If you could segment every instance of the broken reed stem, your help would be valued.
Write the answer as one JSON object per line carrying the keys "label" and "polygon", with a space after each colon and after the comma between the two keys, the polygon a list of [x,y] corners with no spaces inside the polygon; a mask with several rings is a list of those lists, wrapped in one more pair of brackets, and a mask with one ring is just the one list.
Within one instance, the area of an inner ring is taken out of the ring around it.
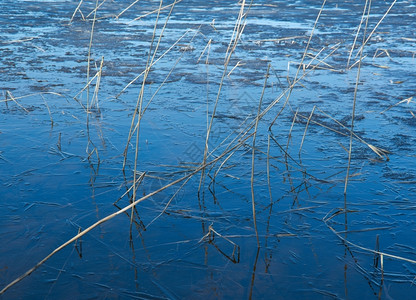
{"label": "broken reed stem", "polygon": [[360,59],[358,64],[358,68],[357,72],[356,81],[354,92],[353,102],[352,115],[350,135],[350,139],[348,155],[348,162],[345,180],[344,193],[344,195],[346,195],[349,178],[351,162],[352,150],[353,135],[354,129],[354,124],[356,105],[357,96],[359,81],[360,81],[361,63],[361,59],[363,55],[364,44],[366,36],[366,34],[368,23],[371,7],[371,0],[366,0],[367,3],[368,1],[368,8],[366,22],[363,35],[363,44],[360,51]]}
{"label": "broken reed stem", "polygon": [[[315,124],[343,136],[349,136],[350,133],[351,135],[351,130],[337,120],[332,117],[321,110],[317,107],[317,109],[334,121],[343,128],[347,130],[347,133],[341,132],[326,125],[316,121],[311,120],[311,123]],[[386,158],[384,159],[389,160],[388,153],[391,153],[390,152],[384,149],[374,146],[370,144],[364,140],[354,132],[352,132],[353,136],[359,141],[367,146],[381,158]],[[298,114],[300,118],[308,119],[308,117]],[[342,146],[347,153],[348,153],[348,149],[347,149]]]}
{"label": "broken reed stem", "polygon": [[251,180],[251,188],[252,204],[253,220],[255,232],[256,234],[257,246],[260,247],[257,225],[256,212],[255,205],[254,184],[254,173],[255,151],[255,145],[256,139],[259,120],[259,118],[258,117],[261,111],[261,108],[265,91],[267,84],[267,80],[269,76],[270,66],[270,64],[269,64],[266,72],[264,84],[261,96],[259,102],[256,120],[254,130],[252,146],[252,159]]}

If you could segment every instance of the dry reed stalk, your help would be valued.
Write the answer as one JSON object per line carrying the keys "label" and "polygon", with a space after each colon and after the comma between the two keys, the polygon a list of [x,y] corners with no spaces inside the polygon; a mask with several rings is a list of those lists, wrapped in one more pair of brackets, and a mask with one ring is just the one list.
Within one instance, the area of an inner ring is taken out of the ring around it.
{"label": "dry reed stalk", "polygon": [[87,111],[87,107],[82,104],[80,99],[76,98],[80,95],[89,87],[94,80],[98,77],[99,73],[97,72],[87,83],[74,97],[73,95],[73,99],[80,103],[82,107],[83,107],[85,111]]}
{"label": "dry reed stalk", "polygon": [[[206,163],[205,165],[201,165],[196,168],[190,173],[182,177],[175,180],[153,192],[136,200],[118,211],[107,216],[99,220],[65,242],[58,247],[50,253],[33,267],[17,278],[8,284],[2,289],[0,291],[0,295],[3,294],[10,288],[32,273],[54,255],[67,246],[71,244],[98,226],[129,210],[134,207],[139,203],[189,178],[193,176],[208,166],[214,164],[221,159],[230,152],[231,152],[240,147],[244,144],[247,138],[241,141],[241,142],[211,161]],[[133,185],[129,190],[135,186]],[[125,191],[124,195],[128,193]]]}
{"label": "dry reed stalk", "polygon": [[347,69],[350,69],[354,66],[349,67],[350,60],[356,44],[359,34],[361,30],[361,27],[364,21],[365,15],[365,13],[367,9],[368,2],[366,0],[365,5],[363,11],[363,13],[361,17],[360,23],[357,29],[357,31],[354,38],[353,44],[352,44],[351,48],[347,62]]}
{"label": "dry reed stalk", "polygon": [[315,109],[317,107],[314,105],[312,110],[308,118],[307,123],[305,127],[304,133],[302,138],[301,143],[299,150],[299,157],[301,153],[301,152],[305,137],[306,137],[307,130],[312,117]]}
{"label": "dry reed stalk", "polygon": [[353,63],[349,68],[350,69],[351,69],[356,65],[359,63],[361,63],[367,56],[368,55],[363,55],[363,56]]}
{"label": "dry reed stalk", "polygon": [[[87,81],[86,79],[87,85],[89,81],[90,74],[90,70],[91,52],[93,38],[94,30],[96,19],[96,13],[97,11],[95,9],[93,20],[90,34],[90,38],[88,50],[87,69]],[[87,111],[87,115],[89,112],[89,85],[88,85],[87,86],[87,106],[86,104]],[[96,8],[98,5],[98,0],[96,0]]]}
{"label": "dry reed stalk", "polygon": [[374,59],[380,56],[384,53],[390,58],[391,61],[392,59],[392,57],[390,55],[388,50],[386,49],[381,48],[377,48],[373,56],[373,60]]}
{"label": "dry reed stalk", "polygon": [[176,0],[176,1],[170,4],[163,7],[160,6],[159,9],[154,10],[141,16],[134,19],[127,24],[129,24],[135,21],[141,20],[140,19],[148,16],[155,13],[160,14],[161,11],[166,9],[170,7],[171,7],[171,11],[175,5],[180,2],[182,2],[182,0]]}
{"label": "dry reed stalk", "polygon": [[[303,54],[302,57],[301,61],[297,70],[296,74],[294,78],[294,80],[295,82],[297,78],[299,73],[307,54],[307,52],[309,49],[310,44],[315,30],[319,20],[322,12],[326,3],[326,0],[324,0],[321,7],[319,11],[313,27]],[[292,90],[290,90],[289,95],[290,95]]]}
{"label": "dry reed stalk", "polygon": [[[311,120],[311,123],[315,124],[334,132],[340,135],[344,136],[348,136],[351,134],[359,141],[367,146],[381,158],[386,158],[384,159],[389,160],[388,155],[390,152],[386,150],[372,145],[367,142],[362,138],[355,133],[351,131],[351,129],[346,127],[346,126],[328,114],[322,110],[317,106],[316,105],[316,109],[332,120],[347,131],[347,133],[342,132],[338,130],[332,128],[326,125],[316,121]],[[309,118],[300,114],[298,116],[307,120]],[[348,150],[344,148],[347,152],[348,152]]]}
{"label": "dry reed stalk", "polygon": [[[228,151],[227,150],[232,144],[240,139],[242,135],[244,135],[251,131],[254,125],[254,123],[253,122],[251,126],[247,124],[246,128],[242,128],[245,123],[249,120],[249,116],[242,121],[238,127],[229,133],[227,137],[226,137],[212,150],[207,154],[207,157],[211,157],[217,150],[224,146],[228,139],[232,136],[238,132],[239,132],[231,141],[227,143],[227,146],[224,151]],[[218,174],[220,170],[225,163],[232,155],[229,158],[225,159],[221,165],[218,169],[213,177],[215,180],[215,178]],[[208,114],[207,116],[207,129],[209,123]]]}
{"label": "dry reed stalk", "polygon": [[[232,145],[236,142],[239,143],[241,139],[246,138],[248,134],[253,135],[250,132],[255,125],[256,119],[260,120],[287,94],[295,85],[299,83],[299,81],[305,77],[316,68],[317,64],[309,70],[303,74],[293,82],[291,86],[290,86],[285,90],[270,104],[253,120],[250,123],[246,125],[246,127],[241,129],[239,134],[230,142],[229,142],[228,146],[225,151]],[[272,140],[276,143],[283,152],[287,156],[300,167],[302,168],[296,160],[292,158],[284,148],[279,144],[275,138],[271,135]],[[220,170],[227,160],[229,160],[235,153],[230,153],[228,157],[224,160],[216,172],[214,178],[217,176]],[[329,57],[337,50],[339,46],[331,51],[323,60],[327,59]],[[276,116],[274,120],[275,121],[279,115],[283,110],[288,100],[286,96],[286,101],[283,107]],[[229,138],[227,137],[222,143]],[[271,131],[271,127],[269,127],[269,131]],[[314,123],[314,121],[310,121]]]}
{"label": "dry reed stalk", "polygon": [[[265,108],[260,115],[260,119],[261,118],[266,114],[285,96],[286,96],[286,100],[282,107],[278,113],[269,127],[269,129],[270,129],[276,120],[277,118],[282,112],[286,106],[289,101],[289,97],[291,92],[296,85],[300,83],[300,80],[306,77],[309,73],[313,71],[319,66],[319,61],[318,64],[314,65],[311,69],[309,69],[305,72],[299,77],[294,80],[280,95]],[[332,55],[339,47],[339,45],[331,51],[323,60],[324,61]],[[285,94],[287,93],[288,95]]]}
{"label": "dry reed stalk", "polygon": [[[173,5],[167,17],[161,32],[154,51],[153,56],[151,55],[156,34],[157,24],[160,16],[158,13],[155,23],[153,31],[152,38],[148,54],[148,58],[146,63],[146,67],[144,72],[144,76],[135,109],[133,115],[126,146],[123,153],[124,158],[123,161],[123,171],[124,171],[127,159],[128,146],[135,131],[137,133],[136,144],[136,151],[138,150],[138,134],[141,120],[143,116],[144,111],[142,110],[144,91],[146,80],[151,68],[154,64],[155,57],[162,38],[168,22],[174,7]],[[138,114],[136,125],[135,127],[134,124],[137,114]],[[136,157],[135,159],[135,165],[137,164]],[[160,6],[162,5],[163,1],[161,1]],[[136,153],[135,156],[137,156],[137,152]]]}
{"label": "dry reed stalk", "polygon": [[50,109],[48,104],[46,100],[42,94],[41,95],[41,96],[44,102],[49,114],[51,122],[51,126],[53,127],[54,123]]}
{"label": "dry reed stalk", "polygon": [[357,73],[355,86],[353,99],[353,103],[351,120],[350,139],[348,157],[348,161],[346,174],[345,181],[344,192],[344,196],[345,194],[346,196],[349,177],[351,163],[352,149],[353,136],[356,105],[357,96],[359,81],[360,81],[361,65],[361,59],[363,55],[364,45],[368,23],[369,18],[370,14],[372,0],[366,0],[366,4],[368,1],[368,9],[366,15],[367,15],[366,20],[363,36],[363,42],[362,46],[360,50],[360,60],[359,60]]}
{"label": "dry reed stalk", "polygon": [[146,229],[159,218],[165,213],[173,200],[176,196],[182,189],[187,183],[191,178],[192,177],[188,177],[184,182],[176,191],[170,198],[168,202],[166,204],[164,208],[160,213],[160,214],[150,221],[145,227],[145,229]]}
{"label": "dry reed stalk", "polygon": [[[220,81],[218,90],[212,113],[209,124],[207,130],[205,142],[204,152],[202,165],[206,163],[208,151],[208,144],[211,131],[220,97],[225,77],[226,77],[228,65],[240,38],[244,30],[245,26],[245,22],[248,13],[251,7],[252,1],[250,3],[246,11],[245,10],[245,0],[242,0],[241,6],[231,38],[225,54],[224,68],[222,76]],[[203,169],[201,173],[200,183],[199,181],[198,195],[199,195],[205,175],[205,169]],[[208,117],[208,109],[207,111],[207,119]]]}
{"label": "dry reed stalk", "polygon": [[293,128],[296,120],[297,120],[297,116],[299,109],[299,107],[298,107],[294,115],[289,132],[287,141],[285,151],[285,153],[288,153],[288,149],[292,135]]}
{"label": "dry reed stalk", "polygon": [[[158,93],[166,83],[172,73],[181,59],[182,59],[183,55],[181,55],[176,61],[163,81],[156,90],[153,94],[149,101],[146,104],[142,111],[142,114],[144,114],[147,109],[154,99]],[[136,128],[135,129],[136,131]]]}
{"label": "dry reed stalk", "polygon": [[[227,237],[219,233],[214,229],[212,223],[208,228],[208,232],[197,242],[199,243],[208,238],[208,242],[213,245],[217,250],[233,263],[238,263],[240,260],[240,248],[237,244],[232,241]],[[217,236],[223,239],[229,243],[233,246],[233,250],[231,254],[232,255],[228,255],[221,250],[220,249],[214,242],[215,238],[215,236]]]}
{"label": "dry reed stalk", "polygon": [[[139,142],[140,127],[142,116],[142,109],[144,97],[144,92],[146,80],[150,70],[149,66],[151,58],[151,54],[156,33],[157,26],[160,14],[160,10],[159,9],[154,26],[152,38],[149,49],[147,62],[146,63],[146,72],[145,72],[141,88],[132,120],[132,125],[135,120],[137,112],[138,114],[136,125],[136,137],[135,152],[134,165],[133,193],[132,202],[136,201],[136,194],[137,190],[136,185],[136,178],[138,162]],[[124,157],[124,161],[126,160],[127,156],[127,152],[129,140],[126,145],[125,151],[126,155]],[[134,210],[132,206],[131,214],[131,218],[133,218]],[[162,6],[163,0],[160,0],[159,8]],[[130,133],[133,127],[133,126],[130,126]],[[163,32],[160,36],[159,43],[162,36]],[[153,58],[156,53],[156,49],[153,56]],[[124,162],[123,163],[123,171],[124,169]]]}
{"label": "dry reed stalk", "polygon": [[[16,103],[16,105],[17,105],[21,108],[27,113],[28,113],[30,112],[15,99],[17,98],[14,98],[10,91],[7,90],[6,93],[12,101]],[[7,101],[6,102],[7,104]]]}
{"label": "dry reed stalk", "polygon": [[[243,138],[247,138],[247,135],[251,136],[254,133],[249,133],[255,125],[256,119],[260,120],[285,96],[287,92],[291,89],[302,79],[315,69],[317,65],[309,70],[303,74],[292,83],[292,85],[282,92],[279,97],[278,97],[262,111],[260,115],[258,116],[248,124],[247,123],[246,127],[241,129],[239,134],[229,143],[225,151],[232,145],[236,142],[239,143]],[[273,140],[280,148],[283,152],[288,157],[294,162],[301,168],[302,168],[297,161],[293,159],[283,147],[279,144],[272,134],[271,137]],[[234,154],[232,151],[225,160],[221,164],[214,176],[214,179],[218,174],[218,173],[227,160],[229,160]],[[327,59],[329,57],[337,50],[339,46],[333,49],[323,60]],[[278,115],[281,113],[284,108],[284,105],[276,117],[274,121],[276,120]],[[311,178],[315,178],[312,175],[308,174]],[[269,132],[271,129],[269,126]],[[288,101],[287,97],[286,104]]]}
{"label": "dry reed stalk", "polygon": [[78,5],[74,11],[74,12],[69,22],[69,24],[71,24],[77,12],[79,11],[81,15],[83,20],[85,21],[85,19],[80,9],[81,6],[83,2],[83,0],[80,0],[79,4],[78,2]]}
{"label": "dry reed stalk", "polygon": [[99,89],[102,75],[102,70],[104,61],[104,57],[102,57],[99,69],[95,77],[97,78],[95,85],[94,91],[90,105],[89,110],[94,107],[99,110],[98,93]]}
{"label": "dry reed stalk", "polygon": [[[214,174],[213,178],[215,181],[215,179],[218,175],[220,171],[228,160],[235,154],[235,151],[233,151],[225,158],[217,169],[217,170]],[[241,141],[241,137],[233,139],[233,141],[229,143],[229,147],[231,147],[232,144],[237,141],[237,143],[240,143]],[[247,137],[247,139],[251,137],[254,133],[252,133],[243,137],[246,139]],[[226,151],[229,149],[227,148],[225,151]],[[252,126],[250,129],[251,130]],[[208,157],[210,157],[209,155]]]}
{"label": "dry reed stalk", "polygon": [[95,13],[93,14],[97,13],[95,12],[108,0],[103,0],[100,4],[93,9],[86,17],[87,18],[89,18],[91,14]]}
{"label": "dry reed stalk", "polygon": [[[118,198],[113,204],[114,205],[115,205],[131,191],[134,185],[132,184],[127,190],[127,191]],[[146,176],[146,172],[142,172],[139,177],[136,181],[137,181],[137,184],[135,185],[140,185],[140,184],[145,177]],[[126,183],[127,185],[127,182]]]}
{"label": "dry reed stalk", "polygon": [[255,145],[256,139],[259,120],[259,118],[258,117],[261,111],[261,108],[265,91],[267,84],[267,80],[269,76],[270,66],[270,64],[269,64],[266,72],[265,79],[261,96],[259,102],[256,120],[254,128],[252,147],[251,179],[251,196],[252,204],[253,220],[255,232],[256,234],[257,246],[260,247],[259,239],[258,235],[257,222],[255,205],[254,184],[254,173],[255,151]]}
{"label": "dry reed stalk", "polygon": [[[182,53],[178,59],[176,61],[163,81],[159,86],[145,106],[142,111],[142,113],[143,115],[153,100],[161,89],[165,84],[176,67],[185,54],[185,52],[182,52]],[[197,30],[194,36],[195,36],[198,31]],[[152,65],[154,64],[152,61]],[[136,129],[135,127],[134,132]]]}
{"label": "dry reed stalk", "polygon": [[326,3],[326,0],[324,0],[322,5],[319,11],[313,27],[303,54],[294,78],[292,83],[288,76],[287,78],[289,86],[285,91],[262,112],[262,115],[266,113],[269,110],[285,96],[286,96],[286,100],[283,105],[281,109],[277,114],[269,127],[269,131],[281,113],[282,113],[288,103],[292,92],[295,85],[299,83],[301,79],[305,77],[309,72],[316,69],[320,64],[320,63],[325,61],[329,57],[340,47],[340,43],[332,47],[332,51],[310,69],[307,71],[304,70],[303,74],[298,78],[300,71],[306,56],[308,52],[309,46],[320,17]]}
{"label": "dry reed stalk", "polygon": [[0,100],[0,102],[5,102],[6,108],[7,110],[8,108],[8,103],[9,99],[8,101],[8,95],[7,90],[4,94],[5,98],[5,100]]}
{"label": "dry reed stalk", "polygon": [[267,177],[268,188],[270,200],[271,205],[273,202],[273,200],[271,188],[270,171],[270,134],[268,134],[267,152],[266,158],[267,157],[266,163],[267,165],[266,169]]}
{"label": "dry reed stalk", "polygon": [[[288,65],[287,69],[288,73],[287,77],[286,77],[289,84],[290,84],[290,79],[289,75],[290,71],[290,66],[293,65],[297,66],[297,67],[302,69],[304,72],[308,69],[311,68],[311,64],[316,70],[329,70],[335,72],[343,73],[345,71],[343,70],[338,70],[333,66],[317,58],[319,54],[319,53],[314,56],[312,56],[309,52],[306,56],[312,58],[311,63],[310,61],[307,65],[305,62],[302,63],[294,61],[288,61]],[[327,65],[326,66],[316,66],[312,65],[312,61],[316,60],[321,64]],[[338,43],[334,46],[336,46],[340,45],[340,43]],[[323,50],[327,47],[323,47],[322,50]],[[298,83],[299,84],[303,87],[304,87],[302,84]]]}
{"label": "dry reed stalk", "polygon": [[411,104],[409,103],[413,102],[413,97],[409,97],[409,98],[404,99],[400,101],[395,104],[390,106],[386,109],[381,112],[380,113],[380,114],[384,114],[387,111],[394,107],[403,103]]}
{"label": "dry reed stalk", "polygon": [[[300,171],[305,172],[307,171],[304,171],[303,166],[292,157],[280,144],[274,136],[272,132],[270,130],[270,136],[271,138],[275,143],[281,150],[285,155],[285,160],[287,160],[287,157],[295,163],[299,168],[298,170],[302,170]],[[289,165],[287,161],[285,161],[286,167],[291,166],[293,169],[293,166]],[[312,175],[311,177],[313,177]]]}
{"label": "dry reed stalk", "polygon": [[[152,39],[149,50],[147,63],[146,64],[146,72],[145,72],[139,96],[134,115],[132,119],[132,125],[133,123],[137,112],[139,114],[134,131],[136,132],[136,145],[135,152],[134,169],[133,194],[132,201],[135,201],[136,197],[136,193],[137,189],[135,185],[136,183],[136,178],[138,161],[139,139],[139,132],[141,120],[145,111],[152,100],[153,96],[149,101],[147,106],[142,110],[143,103],[144,91],[146,80],[150,71],[150,65],[152,65],[156,55],[159,46],[170,17],[175,6],[175,2],[171,7],[171,9],[167,17],[152,55],[151,56],[154,40],[156,35],[156,31],[158,22],[160,15],[163,0],[160,1],[159,10],[156,19],[153,32]],[[132,207],[131,214],[131,226],[133,222],[134,210]],[[124,156],[123,169],[124,171],[125,162],[127,155],[125,150],[126,155]],[[129,140],[128,142],[125,149],[128,149]],[[131,133],[132,126],[129,133]]]}
{"label": "dry reed stalk", "polygon": [[387,257],[401,261],[410,262],[408,263],[416,264],[416,260],[414,260],[395,255],[390,254],[383,252],[374,250],[361,246],[358,245],[348,240],[343,237],[330,225],[329,226],[329,221],[336,216],[342,213],[344,213],[344,209],[340,209],[335,212],[330,215],[329,216],[329,212],[322,220],[329,229],[341,240],[346,244],[347,244],[361,250],[371,253],[375,255],[379,255],[381,260],[381,264],[383,264],[383,256]]}
{"label": "dry reed stalk", "polygon": [[[308,57],[312,58],[310,62],[306,65],[306,69],[307,68],[311,65],[314,60],[318,58],[318,57],[326,48],[327,47],[322,47],[318,52],[317,54],[313,55],[311,54],[313,53],[306,53],[305,59],[307,57]],[[322,64],[326,64],[325,62],[321,62]]]}
{"label": "dry reed stalk", "polygon": [[254,40],[248,40],[251,42],[258,44],[258,43],[269,42],[279,42],[288,40],[301,39],[305,39],[309,37],[307,36],[290,36],[292,37],[287,37],[274,39],[270,39]]}
{"label": "dry reed stalk", "polygon": [[237,67],[245,65],[245,63],[241,63],[241,61],[238,61],[236,64],[230,71],[227,75],[227,77],[230,77],[231,74]]}
{"label": "dry reed stalk", "polygon": [[138,2],[141,0],[135,0],[135,1],[130,4],[130,5],[117,15],[116,16],[115,18],[117,19],[129,9]]}
{"label": "dry reed stalk", "polygon": [[[88,155],[87,159],[89,160],[94,153],[96,154],[98,164],[100,164],[100,159],[97,147],[90,141],[90,142],[94,147],[92,151],[88,153]],[[87,147],[88,149],[88,146]]]}
{"label": "dry reed stalk", "polygon": [[362,53],[362,49],[367,43],[370,39],[374,33],[375,31],[385,18],[390,12],[390,11],[393,7],[396,4],[397,0],[394,0],[390,6],[387,10],[383,15],[382,17],[378,22],[371,32],[365,40],[361,46],[358,53],[357,52],[356,58],[361,51]]}
{"label": "dry reed stalk", "polygon": [[[56,92],[39,92],[37,93],[33,93],[22,96],[14,97],[12,97],[16,100],[21,99],[34,96],[48,94],[56,95],[65,98],[65,96]],[[6,102],[10,101],[7,97],[7,92],[9,91],[6,91],[6,96],[5,94],[6,99],[4,100],[0,100],[0,102]]]}
{"label": "dry reed stalk", "polygon": [[[351,130],[337,120],[328,115],[327,116],[329,117],[342,127],[347,130],[347,133],[345,133],[330,127],[329,126],[319,122],[312,120],[310,122],[317,125],[327,129],[340,135],[345,136],[349,136],[350,131]],[[304,119],[306,120],[310,119],[308,117],[303,115],[299,113],[298,115],[299,117]],[[324,112],[317,107],[316,108],[325,114]],[[356,137],[359,139],[358,135],[354,137]],[[355,135],[355,133],[353,134]]]}
{"label": "dry reed stalk", "polygon": [[253,291],[254,287],[255,277],[257,265],[258,260],[260,251],[260,247],[258,247],[256,253],[255,262],[254,260],[253,266],[251,278],[250,285],[249,297],[247,298],[250,300],[252,300]]}
{"label": "dry reed stalk", "polygon": [[208,64],[209,55],[210,51],[211,43],[212,43],[212,39],[209,39],[208,43],[207,41],[207,44],[201,53],[201,54],[198,59],[196,63],[198,64],[201,58],[207,49],[208,49],[205,64]]}
{"label": "dry reed stalk", "polygon": [[310,68],[311,65],[314,60],[316,60],[320,62],[322,64],[326,66],[327,67],[318,67],[318,69],[326,70],[330,70],[336,72],[343,72],[343,70],[338,70],[333,66],[328,63],[324,62],[317,58],[318,56],[326,47],[323,47],[319,53],[314,56],[310,54],[306,55],[311,58],[313,59],[305,66],[306,69]]}
{"label": "dry reed stalk", "polygon": [[[174,43],[160,56],[155,60],[154,60],[153,64],[150,65],[150,69],[155,64],[168,53],[179,43],[181,39],[182,39],[187,35],[190,30],[189,29]],[[142,76],[145,74],[146,70],[144,70],[125,86],[115,97],[116,99],[120,97],[125,91],[128,87],[136,81]],[[194,38],[196,35],[195,33]]]}
{"label": "dry reed stalk", "polygon": [[244,30],[246,25],[245,21],[247,17],[247,15],[251,7],[253,1],[251,1],[248,8],[245,13],[244,9],[246,5],[246,1],[242,0],[240,4],[241,6],[238,17],[235,24],[229,44],[227,48],[225,58],[224,65],[228,65],[228,64],[235,49],[238,44],[239,41]]}

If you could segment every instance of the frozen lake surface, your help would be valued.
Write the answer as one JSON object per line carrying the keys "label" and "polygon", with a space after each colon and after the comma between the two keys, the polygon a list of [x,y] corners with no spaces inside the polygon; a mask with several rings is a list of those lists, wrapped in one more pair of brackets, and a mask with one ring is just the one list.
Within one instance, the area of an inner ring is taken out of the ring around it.
{"label": "frozen lake surface", "polygon": [[[0,19],[0,164],[0,283],[4,299],[63,299],[67,298],[166,299],[412,299],[416,292],[416,187],[416,97],[416,34],[414,30],[415,6],[411,1],[373,1],[371,6],[351,1],[256,1],[242,5],[243,1],[97,1],[2,1]],[[70,243],[14,285],[7,286],[48,256],[51,252],[97,222],[95,227]],[[108,220],[102,218],[122,212]],[[127,206],[138,200],[133,209]]]}

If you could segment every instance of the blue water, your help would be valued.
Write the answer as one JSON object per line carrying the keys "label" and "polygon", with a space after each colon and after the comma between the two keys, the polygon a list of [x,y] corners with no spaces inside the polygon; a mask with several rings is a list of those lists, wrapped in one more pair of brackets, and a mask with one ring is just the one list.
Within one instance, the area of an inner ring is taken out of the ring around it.
{"label": "blue water", "polygon": [[[415,217],[415,150],[414,58],[413,7],[407,1],[397,1],[364,48],[357,95],[349,182],[344,196],[354,92],[362,37],[360,33],[348,66],[348,59],[365,3],[326,2],[298,76],[302,78],[289,94],[288,87],[296,75],[322,1],[255,1],[248,12],[244,31],[233,54],[222,83],[208,145],[209,154],[205,171],[192,173],[203,161],[206,135],[224,71],[224,60],[240,8],[236,1],[180,1],[172,11],[143,91],[146,109],[141,120],[136,178],[145,174],[137,190],[136,200],[184,176],[188,178],[139,203],[131,219],[131,209],[100,225],[60,251],[1,295],[5,299],[117,298],[126,299],[412,299],[415,292],[416,265],[409,260],[416,260]],[[0,19],[0,86],[2,94],[0,109],[0,289],[29,270],[60,245],[99,220],[127,206],[133,198],[132,185],[135,166],[136,135],[127,146],[130,127],[144,76],[129,85],[145,68],[157,14],[145,15],[159,7],[157,2],[141,1],[116,18],[130,3],[104,2],[97,11],[91,50],[89,79],[94,77],[104,56],[101,82],[95,99],[96,78],[86,91],[88,54],[95,1],[82,3],[72,20],[78,1],[3,1]],[[253,221],[251,180],[254,126],[260,99],[262,116],[258,124],[254,156],[254,197],[259,248]],[[371,6],[367,36],[385,13],[393,1],[381,1]],[[170,7],[161,13],[153,46],[154,50]],[[87,114],[86,107],[98,99],[98,103]],[[388,150],[379,156],[370,147]],[[383,262],[373,253],[374,249],[383,253]],[[269,73],[263,94],[264,79],[269,65]],[[128,150],[125,168],[123,164],[126,145]]]}

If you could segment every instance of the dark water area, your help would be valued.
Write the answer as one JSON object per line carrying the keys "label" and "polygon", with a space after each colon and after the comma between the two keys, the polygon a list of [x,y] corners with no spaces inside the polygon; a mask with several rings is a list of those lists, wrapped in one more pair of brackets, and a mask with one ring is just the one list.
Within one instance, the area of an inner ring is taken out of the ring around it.
{"label": "dark water area", "polygon": [[[0,243],[0,290],[40,262],[54,250],[95,223],[144,197],[137,205],[100,224],[53,255],[29,275],[1,292],[0,299],[414,299],[416,295],[416,185],[416,111],[415,100],[416,34],[413,28],[416,6],[412,1],[375,1],[365,8],[365,1],[327,1],[324,6],[322,1],[263,1],[245,2],[242,23],[237,23],[242,1],[164,1],[158,16],[159,1],[104,1],[91,1],[1,1],[0,20]],[[129,130],[137,125],[136,111],[141,110],[138,144],[135,132],[129,142]],[[208,128],[212,120],[207,146],[206,167],[202,168]],[[151,193],[173,182],[178,182],[149,197]],[[147,61],[153,61],[144,83]],[[236,38],[236,27],[243,33]]]}

